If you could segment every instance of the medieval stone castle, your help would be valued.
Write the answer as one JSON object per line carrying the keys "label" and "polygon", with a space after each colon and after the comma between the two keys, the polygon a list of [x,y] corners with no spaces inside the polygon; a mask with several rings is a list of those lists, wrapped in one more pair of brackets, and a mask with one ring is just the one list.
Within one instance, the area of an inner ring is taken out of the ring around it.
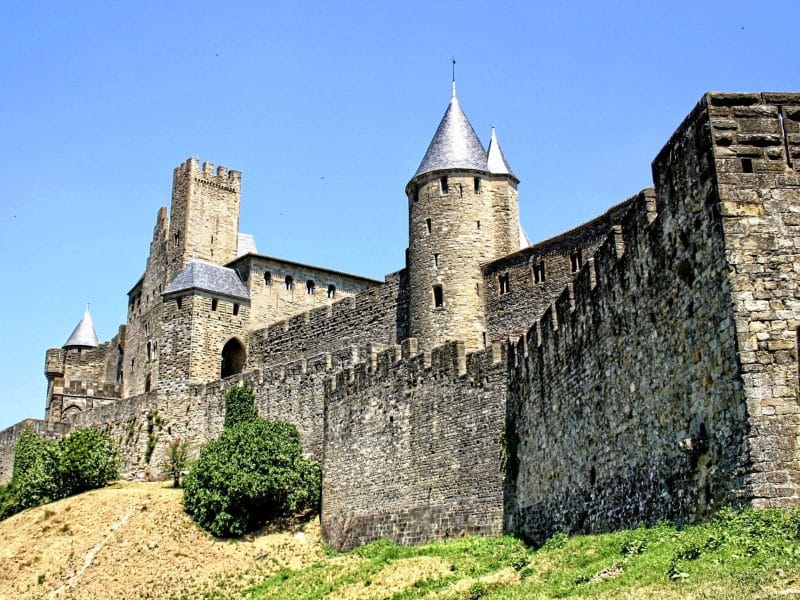
{"label": "medieval stone castle", "polygon": [[292,421],[300,430],[305,450],[323,463],[322,531],[334,548],[346,549],[382,536],[409,543],[464,534],[512,531],[537,542],[554,533],[604,530],[662,518],[691,522],[724,504],[783,505],[800,501],[800,395],[797,389],[800,314],[800,93],[706,94],[653,161],[653,185],[595,219],[557,237],[531,245],[519,228],[517,180],[493,134],[485,151],[454,94],[419,167],[406,186],[410,235],[405,267],[380,281],[258,254],[253,237],[239,232],[240,172],[189,159],[174,170],[171,208],[159,210],[144,274],[128,291],[128,320],[110,341],[99,343],[88,310],[64,346],[46,351],[48,389],[44,421],[29,419],[0,433],[0,480],[9,478],[15,441],[24,426],[55,437],[79,425],[103,428],[117,440],[126,477],[156,477],[167,444],[177,437],[196,448],[222,431],[224,389],[245,382],[253,386],[260,415]]}

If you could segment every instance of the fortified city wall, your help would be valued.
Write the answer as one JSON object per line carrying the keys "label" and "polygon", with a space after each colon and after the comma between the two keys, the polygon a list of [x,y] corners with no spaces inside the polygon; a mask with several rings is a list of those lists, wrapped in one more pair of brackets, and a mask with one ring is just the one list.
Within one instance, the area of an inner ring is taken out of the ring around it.
{"label": "fortified city wall", "polygon": [[[785,175],[785,155],[763,156],[765,141],[754,135],[748,150],[777,165],[754,165],[762,174],[742,174],[742,162],[725,160],[733,143],[719,149],[719,132],[763,131],[764,123],[753,123],[751,115],[771,115],[777,122],[777,108],[756,97],[709,95],[702,100],[654,162],[657,217],[648,209],[647,195],[641,195],[593,258],[518,345],[510,387],[508,422],[510,456],[505,527],[539,543],[556,531],[599,531],[659,519],[692,520],[725,503],[767,499],[760,504],[794,502],[797,496],[797,405],[791,393],[796,390],[797,362],[794,337],[800,318],[800,297],[795,281],[798,268],[797,188],[779,184],[780,176],[794,183],[797,176]],[[718,182],[752,177],[758,189],[731,200]],[[740,105],[760,104],[724,121],[718,115],[732,116]],[[769,138],[772,149],[781,148],[780,139]]]}
{"label": "fortified city wall", "polygon": [[415,338],[381,352],[374,359],[338,374],[329,386],[326,402],[323,477],[322,529],[327,542],[340,551],[384,537],[406,544],[467,534],[500,534],[502,530],[502,489],[501,442],[507,383],[505,358],[500,345],[468,355],[462,342],[451,343],[417,355]]}

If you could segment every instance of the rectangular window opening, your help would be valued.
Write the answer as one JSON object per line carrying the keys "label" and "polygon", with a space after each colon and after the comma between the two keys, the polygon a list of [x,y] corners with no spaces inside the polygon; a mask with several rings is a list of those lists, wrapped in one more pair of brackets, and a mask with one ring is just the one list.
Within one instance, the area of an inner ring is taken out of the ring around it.
{"label": "rectangular window opening", "polygon": [[434,254],[434,259],[435,267],[438,268],[439,266],[439,254]]}
{"label": "rectangular window opening", "polygon": [[239,314],[240,305],[238,303],[234,303],[233,306],[233,315],[235,316]]}
{"label": "rectangular window opening", "polygon": [[429,235],[432,231],[432,223],[430,218],[429,217],[426,221],[427,232]]}
{"label": "rectangular window opening", "polygon": [[446,194],[449,192],[449,188],[448,177],[444,176],[440,178],[440,182],[441,192],[442,194]]}
{"label": "rectangular window opening", "polygon": [[418,202],[419,198],[419,187],[415,186],[412,193],[413,202]]}
{"label": "rectangular window opening", "polygon": [[510,290],[510,278],[508,272],[499,276],[499,291],[500,295],[508,294]]}
{"label": "rectangular window opening", "polygon": [[213,311],[217,311],[218,307],[218,300],[216,299],[212,299],[211,306],[211,310]]}
{"label": "rectangular window opening", "polygon": [[582,260],[581,251],[577,250],[570,255],[571,272],[575,273],[579,271],[582,265]]}
{"label": "rectangular window opening", "polygon": [[443,290],[441,285],[433,285],[434,304],[435,308],[443,308]]}
{"label": "rectangular window opening", "polygon": [[176,300],[177,308],[180,309],[182,308],[182,297],[177,297]]}
{"label": "rectangular window opening", "polygon": [[476,220],[477,229],[480,230],[481,226],[481,222],[479,219],[477,222]]}
{"label": "rectangular window opening", "polygon": [[264,272],[264,277],[265,285],[270,286],[272,285],[272,276],[271,272],[267,271]]}
{"label": "rectangular window opening", "polygon": [[545,282],[545,268],[544,263],[539,263],[534,265],[533,269],[534,283],[539,284]]}
{"label": "rectangular window opening", "polygon": [[475,177],[474,180],[474,192],[476,193],[480,193],[481,187],[481,180],[479,177]]}
{"label": "rectangular window opening", "polygon": [[753,173],[753,168],[752,159],[748,158],[742,158],[741,163],[742,173]]}

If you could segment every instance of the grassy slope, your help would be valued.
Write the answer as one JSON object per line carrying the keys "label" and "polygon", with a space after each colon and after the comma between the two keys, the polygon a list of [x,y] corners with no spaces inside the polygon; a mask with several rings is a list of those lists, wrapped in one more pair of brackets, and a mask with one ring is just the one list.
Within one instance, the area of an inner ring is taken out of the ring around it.
{"label": "grassy slope", "polygon": [[54,594],[72,598],[267,598],[271,599],[446,598],[535,598],[540,597],[697,598],[800,597],[800,512],[723,512],[714,522],[679,530],[667,525],[603,535],[555,538],[536,551],[512,538],[465,538],[408,548],[381,541],[342,555],[324,549],[317,521],[280,523],[237,541],[215,539],[196,528],[181,509],[181,492],[160,484],[123,483],[29,510],[0,523],[0,598],[44,598]]}
{"label": "grassy slope", "polygon": [[538,550],[526,548],[521,542],[510,537],[491,539],[468,538],[411,548],[400,547],[385,541],[373,543],[344,557],[332,557],[300,570],[283,570],[248,591],[249,597],[277,599],[352,598],[507,598],[570,597],[735,598],[800,596],[800,512],[782,513],[778,511],[737,513],[724,511],[713,522],[679,530],[667,524],[608,534],[568,538],[558,535]]}

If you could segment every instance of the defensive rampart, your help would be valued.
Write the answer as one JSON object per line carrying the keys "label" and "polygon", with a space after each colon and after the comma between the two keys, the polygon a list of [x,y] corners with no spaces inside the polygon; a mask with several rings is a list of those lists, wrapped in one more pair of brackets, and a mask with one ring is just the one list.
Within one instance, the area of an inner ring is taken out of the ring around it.
{"label": "defensive rampart", "polygon": [[501,440],[508,372],[500,346],[467,356],[463,343],[449,343],[426,354],[416,354],[416,340],[410,339],[381,353],[368,362],[342,372],[330,384],[325,419],[322,525],[327,542],[341,551],[383,537],[407,544],[467,534],[499,534],[502,530],[502,491]]}

